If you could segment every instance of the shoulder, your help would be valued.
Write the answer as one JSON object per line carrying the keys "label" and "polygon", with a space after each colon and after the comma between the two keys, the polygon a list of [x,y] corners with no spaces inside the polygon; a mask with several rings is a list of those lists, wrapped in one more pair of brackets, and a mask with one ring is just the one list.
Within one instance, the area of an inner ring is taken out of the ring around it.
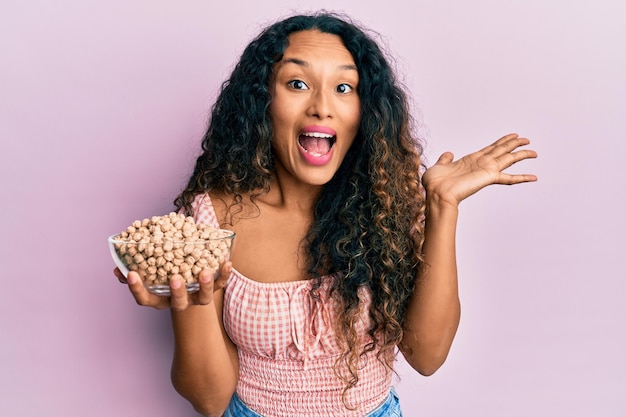
{"label": "shoulder", "polygon": [[233,225],[243,219],[254,217],[258,217],[259,213],[259,208],[254,198],[247,194],[239,196],[218,191],[211,191],[203,195],[204,201],[212,206],[216,217],[221,225]]}

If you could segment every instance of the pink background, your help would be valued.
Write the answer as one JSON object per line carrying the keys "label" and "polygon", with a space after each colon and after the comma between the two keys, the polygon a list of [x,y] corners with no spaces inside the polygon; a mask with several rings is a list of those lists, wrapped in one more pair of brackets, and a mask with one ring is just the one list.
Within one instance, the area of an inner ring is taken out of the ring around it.
{"label": "pink background", "polygon": [[626,416],[626,275],[619,259],[624,255],[626,173],[619,165],[626,154],[624,126],[626,118],[626,4],[621,0],[434,1],[292,0],[169,1],[5,0],[0,4],[0,232],[0,257],[4,293],[0,302],[0,416],[94,417],[197,416],[190,406],[171,389],[169,374],[172,346],[168,313],[138,307],[114,277],[105,238],[137,219],[166,212],[189,174],[212,101],[243,47],[265,24],[289,13],[321,7],[344,11],[383,35],[415,100],[431,163],[445,149],[462,156],[513,130],[531,138],[541,157],[515,170],[536,173],[541,181],[531,185],[489,188],[462,204],[458,238],[463,317],[456,341],[445,366],[431,378],[423,378],[400,363],[398,388],[406,416]]}

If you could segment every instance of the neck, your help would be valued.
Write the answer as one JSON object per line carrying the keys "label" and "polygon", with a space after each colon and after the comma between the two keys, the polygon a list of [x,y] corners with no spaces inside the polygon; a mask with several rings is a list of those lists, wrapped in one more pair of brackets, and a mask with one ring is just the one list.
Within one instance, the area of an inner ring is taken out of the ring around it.
{"label": "neck", "polygon": [[315,204],[322,190],[323,185],[313,185],[300,182],[278,167],[270,185],[270,191],[266,196],[266,202],[278,208],[293,210],[312,215]]}

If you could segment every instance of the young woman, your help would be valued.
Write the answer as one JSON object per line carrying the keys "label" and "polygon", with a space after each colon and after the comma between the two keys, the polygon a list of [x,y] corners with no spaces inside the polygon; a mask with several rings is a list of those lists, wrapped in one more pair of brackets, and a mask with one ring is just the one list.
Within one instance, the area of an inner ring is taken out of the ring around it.
{"label": "young woman", "polygon": [[459,202],[490,184],[514,184],[537,180],[533,175],[509,175],[502,171],[519,161],[536,157],[536,152],[519,148],[530,142],[511,133],[477,152],[456,160],[451,153],[444,153],[433,167],[422,170],[420,142],[413,136],[406,98],[379,47],[365,32],[344,19],[328,14],[290,17],[271,26],[250,43],[217,99],[195,168],[185,190],[174,200],[177,208],[204,222],[236,231],[236,248],[215,282],[203,274],[200,291],[188,295],[182,282],[171,281],[171,298],[148,293],[134,272],[126,280],[138,304],[160,308],[171,308],[175,337],[172,378],[175,388],[204,416],[401,416],[399,404],[391,386],[395,354],[400,351],[412,367],[425,376],[434,373],[446,359],[459,322],[455,236]]}

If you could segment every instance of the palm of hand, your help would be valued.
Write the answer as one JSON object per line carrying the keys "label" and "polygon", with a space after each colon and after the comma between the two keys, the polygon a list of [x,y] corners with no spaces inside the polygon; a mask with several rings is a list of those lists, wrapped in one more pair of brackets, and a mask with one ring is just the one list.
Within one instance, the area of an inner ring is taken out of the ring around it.
{"label": "palm of hand", "polygon": [[504,184],[511,185],[525,182],[536,181],[536,176],[529,174],[507,174],[502,171],[518,162],[538,156],[534,150],[518,150],[519,147],[529,144],[529,139],[519,138],[517,134],[509,134],[481,150],[454,161],[454,155],[449,152],[443,153],[435,165],[424,172],[422,180],[429,198],[443,204],[448,204],[456,207],[461,201],[487,186],[493,184]]}

